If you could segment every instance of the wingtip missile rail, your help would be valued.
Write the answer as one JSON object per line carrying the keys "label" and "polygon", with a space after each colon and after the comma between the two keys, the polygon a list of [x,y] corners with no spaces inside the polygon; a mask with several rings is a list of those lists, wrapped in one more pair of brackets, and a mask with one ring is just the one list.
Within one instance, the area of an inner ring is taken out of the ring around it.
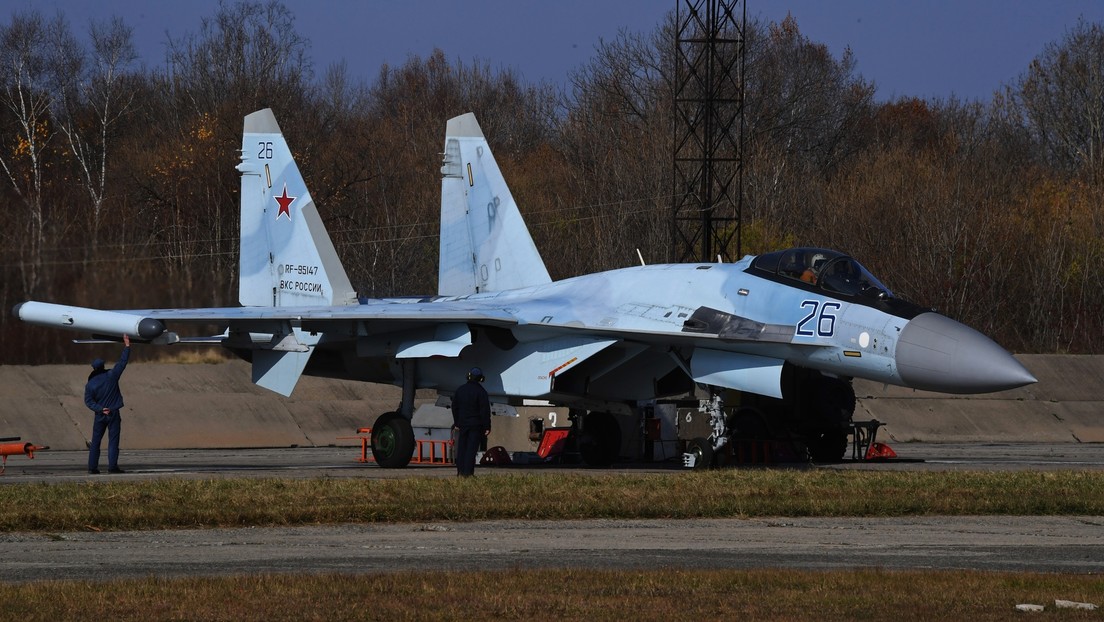
{"label": "wingtip missile rail", "polygon": [[96,334],[126,335],[145,340],[153,340],[166,332],[164,324],[159,320],[125,312],[100,310],[66,305],[28,301],[16,305],[13,309],[13,314],[27,323],[54,328],[62,328]]}

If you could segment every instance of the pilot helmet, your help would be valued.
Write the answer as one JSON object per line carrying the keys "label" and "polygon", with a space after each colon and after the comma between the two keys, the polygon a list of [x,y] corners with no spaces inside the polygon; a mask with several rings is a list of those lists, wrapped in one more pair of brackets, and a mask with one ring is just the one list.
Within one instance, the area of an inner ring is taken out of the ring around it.
{"label": "pilot helmet", "polygon": [[812,260],[810,264],[813,269],[818,270],[821,268],[823,264],[826,259],[825,255],[821,253],[813,254]]}

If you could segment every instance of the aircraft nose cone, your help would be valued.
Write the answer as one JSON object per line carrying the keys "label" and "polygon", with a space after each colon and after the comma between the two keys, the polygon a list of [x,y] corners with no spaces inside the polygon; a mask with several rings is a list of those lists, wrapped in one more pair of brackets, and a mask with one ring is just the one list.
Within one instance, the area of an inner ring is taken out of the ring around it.
{"label": "aircraft nose cone", "polygon": [[1036,382],[1036,378],[1010,354],[990,339],[976,330],[936,313],[924,313],[912,319],[902,330],[896,349],[896,362],[898,374],[908,387],[950,393],[985,393],[1011,389]]}

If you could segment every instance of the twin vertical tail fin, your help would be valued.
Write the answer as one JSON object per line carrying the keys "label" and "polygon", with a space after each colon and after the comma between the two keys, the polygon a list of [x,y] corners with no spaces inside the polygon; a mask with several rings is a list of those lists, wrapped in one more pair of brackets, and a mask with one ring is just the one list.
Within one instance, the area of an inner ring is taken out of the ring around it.
{"label": "twin vertical tail fin", "polygon": [[[353,305],[358,300],[271,109],[264,109],[245,116],[240,165],[236,168],[241,172],[241,222],[239,303],[249,307],[288,307]],[[273,322],[268,342],[257,343],[250,335],[235,335],[235,326],[231,325],[229,338],[252,344],[252,375],[254,383],[286,396],[291,394],[321,336],[305,332],[295,322]]]}
{"label": "twin vertical tail fin", "polygon": [[439,295],[455,296],[481,292],[506,290],[550,283],[551,279],[474,115],[470,113],[450,119],[447,123],[442,175],[439,274]]}
{"label": "twin vertical tail fin", "polygon": [[[239,302],[244,306],[261,307],[336,306],[358,304],[358,300],[274,116],[268,108],[245,116],[241,160],[241,222]],[[439,294],[447,296],[506,290],[545,284],[552,281],[473,113],[448,120],[442,171]],[[253,336],[244,335],[253,345],[253,382],[288,396],[305,367],[316,344],[326,336],[306,333],[289,321],[274,327],[269,343],[258,344]]]}
{"label": "twin vertical tail fin", "polygon": [[264,109],[245,116],[240,165],[236,168],[241,172],[241,226],[239,302],[244,306],[288,307],[297,306],[328,306],[357,304],[357,298],[272,111]]}

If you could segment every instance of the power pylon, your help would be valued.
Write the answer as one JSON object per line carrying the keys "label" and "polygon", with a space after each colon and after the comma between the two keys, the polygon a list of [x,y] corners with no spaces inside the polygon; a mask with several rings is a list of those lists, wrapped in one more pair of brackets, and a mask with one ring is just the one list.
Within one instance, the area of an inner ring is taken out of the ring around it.
{"label": "power pylon", "polygon": [[744,36],[746,25],[746,2],[742,0],[679,0],[676,9],[677,22],[674,109],[673,239],[677,261],[713,261],[719,256],[730,262],[741,257],[741,232],[744,111]]}

